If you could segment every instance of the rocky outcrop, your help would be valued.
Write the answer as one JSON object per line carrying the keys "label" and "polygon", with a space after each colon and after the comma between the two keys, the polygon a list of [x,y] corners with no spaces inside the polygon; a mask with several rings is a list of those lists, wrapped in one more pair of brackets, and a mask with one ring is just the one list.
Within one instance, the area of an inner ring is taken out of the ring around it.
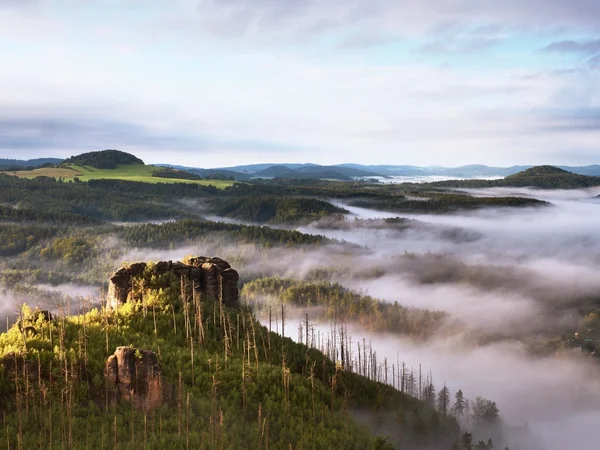
{"label": "rocky outcrop", "polygon": [[182,262],[162,261],[155,264],[140,262],[127,265],[114,273],[109,282],[108,305],[114,308],[121,304],[134,299],[137,293],[135,287],[139,281],[152,278],[152,275],[162,275],[169,273],[180,279],[185,279],[189,287],[205,298],[218,299],[228,306],[236,306],[239,298],[238,282],[239,278],[238,272],[231,268],[228,262],[216,257],[191,257]]}
{"label": "rocky outcrop", "polygon": [[162,368],[155,353],[151,351],[129,347],[117,347],[116,351],[108,359],[106,363],[105,375],[110,403],[114,405],[119,401],[125,401],[132,404],[135,408],[147,411],[155,409],[163,404],[165,397],[165,384],[163,378]]}

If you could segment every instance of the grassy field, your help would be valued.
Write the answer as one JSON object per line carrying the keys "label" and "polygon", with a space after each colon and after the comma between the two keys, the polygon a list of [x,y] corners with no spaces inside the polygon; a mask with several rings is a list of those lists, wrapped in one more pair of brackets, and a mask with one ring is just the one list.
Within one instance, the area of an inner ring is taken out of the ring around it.
{"label": "grassy field", "polygon": [[5,172],[6,174],[26,178],[32,178],[40,176],[46,176],[56,178],[72,179],[76,176],[82,175],[74,169],[68,168],[37,168],[37,169],[21,171],[13,172]]}
{"label": "grassy field", "polygon": [[213,185],[217,187],[222,188],[232,185],[235,182],[226,180],[189,180],[153,177],[151,173],[155,170],[155,166],[141,165],[118,165],[116,169],[99,169],[92,167],[71,165],[67,168],[42,168],[26,171],[12,172],[8,172],[9,175],[31,178],[39,176],[46,176],[56,178],[72,179],[76,177],[82,181],[86,181],[98,179],[116,179],[141,182],[154,183],[186,183],[206,185]]}

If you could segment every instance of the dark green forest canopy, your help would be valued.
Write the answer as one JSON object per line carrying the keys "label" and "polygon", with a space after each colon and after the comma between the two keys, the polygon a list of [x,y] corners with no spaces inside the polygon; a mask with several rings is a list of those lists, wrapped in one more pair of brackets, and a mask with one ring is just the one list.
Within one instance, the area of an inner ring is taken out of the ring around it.
{"label": "dark green forest canopy", "polygon": [[82,166],[89,166],[101,169],[114,169],[117,165],[140,164],[144,165],[144,161],[131,154],[117,150],[104,150],[81,154],[67,159],[63,161],[63,164],[72,164]]}

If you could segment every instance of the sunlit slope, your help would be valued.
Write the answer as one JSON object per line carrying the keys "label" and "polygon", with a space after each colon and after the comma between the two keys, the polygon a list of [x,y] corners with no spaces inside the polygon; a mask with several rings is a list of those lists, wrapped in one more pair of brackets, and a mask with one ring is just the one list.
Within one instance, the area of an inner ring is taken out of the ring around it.
{"label": "sunlit slope", "polygon": [[169,178],[155,177],[151,176],[156,167],[154,166],[138,164],[126,164],[118,165],[113,169],[101,169],[89,166],[82,166],[69,164],[64,167],[58,168],[42,168],[26,171],[12,172],[11,175],[30,178],[41,176],[45,176],[70,180],[77,178],[82,181],[102,179],[114,179],[152,183],[186,183],[206,185],[213,185],[217,187],[222,188],[232,185],[234,181],[224,180],[192,180]]}

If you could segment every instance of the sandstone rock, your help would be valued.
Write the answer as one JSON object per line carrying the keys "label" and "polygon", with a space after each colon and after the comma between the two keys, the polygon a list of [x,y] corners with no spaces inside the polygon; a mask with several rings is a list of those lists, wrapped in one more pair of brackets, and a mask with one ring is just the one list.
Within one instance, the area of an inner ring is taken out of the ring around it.
{"label": "sandstone rock", "polygon": [[229,306],[233,306],[238,303],[239,295],[238,283],[239,279],[239,275],[237,271],[231,268],[227,268],[221,273],[222,285],[222,301],[224,305]]}
{"label": "sandstone rock", "polygon": [[155,409],[161,405],[165,398],[165,386],[162,369],[155,353],[151,351],[129,347],[117,347],[115,353],[109,357],[106,363],[105,375],[110,402],[114,404],[119,401],[125,401],[133,404],[135,408],[148,411]]}
{"label": "sandstone rock", "polygon": [[[159,275],[170,273],[180,279],[185,279],[189,290],[186,294],[191,295],[193,289],[204,298],[220,300],[226,305],[234,306],[238,303],[239,295],[237,284],[239,280],[239,274],[232,269],[229,263],[220,258],[200,256],[187,258],[183,262],[161,261],[152,266],[152,274]],[[139,280],[146,273],[149,266],[143,262],[139,262],[120,269],[114,273],[109,282],[108,305],[114,308],[131,300],[134,282]]]}
{"label": "sandstone rock", "polygon": [[205,262],[207,263],[202,264],[201,269],[202,276],[201,281],[201,290],[203,294],[212,299],[216,299],[220,298],[220,276],[218,267],[210,262]]}

